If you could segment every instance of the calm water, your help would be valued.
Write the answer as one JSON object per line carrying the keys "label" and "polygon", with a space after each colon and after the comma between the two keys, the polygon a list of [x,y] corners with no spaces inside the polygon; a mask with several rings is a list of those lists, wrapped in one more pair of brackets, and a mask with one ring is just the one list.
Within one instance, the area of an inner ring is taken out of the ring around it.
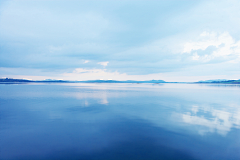
{"label": "calm water", "polygon": [[0,137],[0,156],[2,160],[13,159],[56,159],[105,160],[109,159],[116,160],[120,159],[127,160],[139,160],[144,159],[149,160],[154,159],[158,160],[179,159],[186,160],[190,159],[203,160],[240,160],[240,85],[210,85],[188,84],[17,84],[0,84]]}

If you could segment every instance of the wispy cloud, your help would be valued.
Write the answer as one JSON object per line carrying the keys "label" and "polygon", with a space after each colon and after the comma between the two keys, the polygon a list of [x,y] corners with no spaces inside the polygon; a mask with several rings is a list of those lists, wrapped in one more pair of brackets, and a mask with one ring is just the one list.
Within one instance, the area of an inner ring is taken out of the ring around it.
{"label": "wispy cloud", "polygon": [[109,62],[107,61],[105,62],[100,62],[96,63],[99,64],[105,67],[107,66]]}

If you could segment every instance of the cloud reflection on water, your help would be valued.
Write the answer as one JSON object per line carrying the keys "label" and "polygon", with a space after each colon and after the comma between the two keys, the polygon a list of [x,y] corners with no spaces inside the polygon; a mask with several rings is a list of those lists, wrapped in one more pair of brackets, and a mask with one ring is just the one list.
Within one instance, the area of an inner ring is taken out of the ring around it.
{"label": "cloud reflection on water", "polygon": [[[148,121],[161,128],[165,124],[167,124],[173,128],[178,127],[183,127],[178,123],[180,116],[180,121],[193,126],[190,130],[196,130],[201,135],[205,135],[208,133],[216,133],[225,136],[233,128],[240,128],[240,107],[238,104],[232,105],[226,105],[228,98],[217,99],[205,94],[205,99],[199,100],[197,95],[192,95],[197,93],[202,94],[203,89],[211,91],[213,92],[209,95],[216,94],[215,89],[224,95],[228,93],[228,91],[239,89],[239,86],[233,85],[218,85],[176,84],[178,85],[173,84],[157,86],[149,85],[139,85],[135,89],[136,85],[122,84],[113,85],[105,84],[80,84],[84,86],[77,85],[72,87],[76,89],[74,92],[65,92],[63,97],[71,97],[83,101],[82,107],[93,107],[93,101],[101,105],[109,105],[108,111],[122,115],[137,119],[143,119]],[[147,100],[153,96],[157,96],[159,101],[158,102],[149,100]],[[189,105],[185,98],[189,96],[192,96],[191,102]],[[225,103],[221,107],[217,107],[223,102]],[[114,105],[118,105],[122,107],[115,108]],[[126,99],[127,95],[132,95]],[[174,88],[174,91],[169,89]],[[192,92],[186,92],[187,90]],[[111,101],[114,99],[115,102]]]}
{"label": "cloud reflection on water", "polygon": [[138,155],[141,155],[142,159],[162,159],[176,159],[180,157],[185,160],[194,158],[207,160],[218,159],[239,159],[240,112],[239,87],[214,86],[191,84],[165,84],[161,85],[143,84],[64,84],[52,85],[46,84],[38,85],[31,84],[29,85],[0,85],[1,121],[1,134],[3,138],[1,144],[3,159],[16,159],[21,156],[25,159],[75,159],[73,157],[77,157],[76,159],[107,159],[110,155],[110,159],[139,159]]}
{"label": "cloud reflection on water", "polygon": [[[230,112],[222,110],[211,108],[206,109],[206,107],[200,107],[196,105],[193,105],[191,111],[186,113],[182,114],[182,118],[183,122],[193,125],[203,126],[199,128],[199,133],[203,135],[209,132],[216,132],[224,136],[232,129],[230,128],[240,128],[240,109],[239,111],[240,106],[238,106],[234,112]],[[198,113],[204,113],[199,115],[198,114]],[[205,113],[210,113],[208,114]]]}

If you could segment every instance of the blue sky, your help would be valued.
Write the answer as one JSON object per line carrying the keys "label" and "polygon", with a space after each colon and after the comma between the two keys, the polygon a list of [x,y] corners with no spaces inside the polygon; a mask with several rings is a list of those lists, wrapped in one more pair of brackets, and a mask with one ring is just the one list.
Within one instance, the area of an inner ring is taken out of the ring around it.
{"label": "blue sky", "polygon": [[0,77],[39,79],[89,80],[91,79],[142,80],[161,79],[167,81],[194,81],[212,79],[240,79],[240,1],[236,0],[223,1],[219,0],[194,1],[190,0],[167,0],[163,1],[145,0],[87,0],[83,1],[41,0],[2,0],[0,4]]}

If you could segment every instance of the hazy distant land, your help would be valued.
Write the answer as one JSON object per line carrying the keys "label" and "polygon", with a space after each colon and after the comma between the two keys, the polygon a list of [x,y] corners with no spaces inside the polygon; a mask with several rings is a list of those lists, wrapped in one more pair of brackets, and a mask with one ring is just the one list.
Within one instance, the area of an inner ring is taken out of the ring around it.
{"label": "hazy distant land", "polygon": [[[144,81],[128,80],[124,81],[112,80],[94,80],[78,81],[60,80],[49,79],[43,80],[34,80],[22,79],[4,78],[0,78],[0,83],[36,83],[188,83],[186,82],[167,82],[163,80],[148,80]],[[231,80],[220,79],[216,80],[210,80],[194,82],[192,83],[213,83],[230,84],[240,84],[240,79],[238,80]]]}
{"label": "hazy distant land", "polygon": [[162,80],[157,80],[141,81],[129,80],[125,81],[111,80],[94,80],[78,81],[61,80],[48,79],[44,80],[33,80],[21,79],[5,78],[1,78],[0,81],[0,83],[19,83],[17,82],[30,83],[32,82],[37,83],[50,83],[48,82],[53,83],[169,83]]}

